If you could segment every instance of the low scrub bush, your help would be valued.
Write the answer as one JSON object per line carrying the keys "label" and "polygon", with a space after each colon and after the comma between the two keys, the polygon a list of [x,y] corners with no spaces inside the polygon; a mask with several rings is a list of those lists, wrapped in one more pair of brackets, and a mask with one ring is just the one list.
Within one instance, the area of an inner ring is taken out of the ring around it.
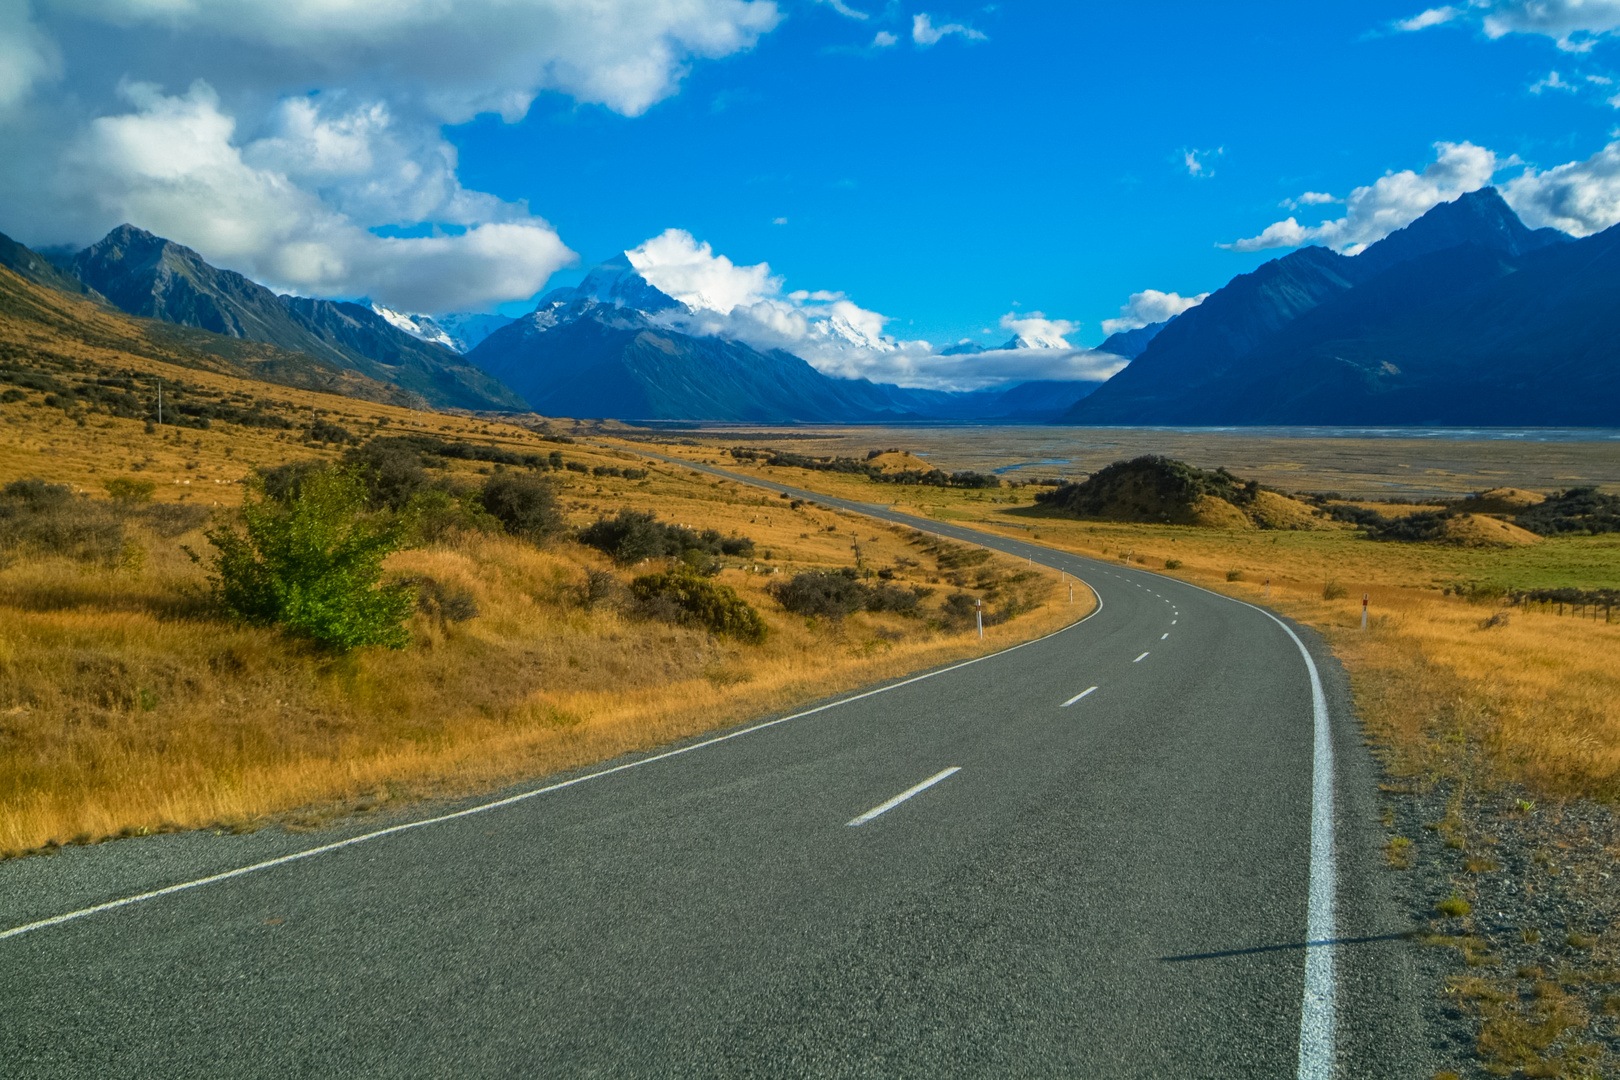
{"label": "low scrub bush", "polygon": [[527,473],[504,472],[494,475],[484,486],[481,497],[483,509],[501,523],[508,533],[537,543],[561,529],[565,522],[556,502],[555,491],[547,479]]}
{"label": "low scrub bush", "polygon": [[667,572],[636,577],[631,583],[630,592],[647,616],[705,629],[712,633],[749,644],[761,644],[767,636],[768,627],[758,613],[731,588],[699,575],[683,565]]}
{"label": "low scrub bush", "polygon": [[1244,580],[1244,572],[1240,569],[1229,569],[1225,574],[1227,582],[1240,582]]}
{"label": "low scrub bush", "polygon": [[1323,600],[1331,600],[1344,599],[1348,594],[1347,588],[1335,579],[1329,579],[1324,582],[1322,593]]}
{"label": "low scrub bush", "polygon": [[603,517],[579,532],[579,542],[605,552],[621,564],[627,565],[651,558],[680,558],[695,567],[719,568],[713,558],[722,554],[746,557],[753,555],[755,544],[748,537],[725,537],[714,529],[698,531],[658,521],[653,512],[621,511],[613,517]]}
{"label": "low scrub bush", "polygon": [[932,590],[908,588],[885,583],[874,587],[863,584],[851,568],[840,571],[813,571],[796,574],[791,580],[772,584],[768,591],[786,610],[799,615],[839,619],[856,611],[889,612],[906,615],[915,614],[920,600]]}
{"label": "low scrub bush", "polygon": [[279,500],[251,487],[241,511],[244,532],[222,523],[205,534],[217,552],[209,564],[216,598],[232,617],[255,626],[276,626],[337,653],[372,644],[401,649],[409,641],[403,622],[417,602],[416,590],[409,586],[379,587],[383,560],[400,546],[409,524],[401,515],[367,516],[364,480],[351,469],[335,469],[308,473],[293,496]]}
{"label": "low scrub bush", "polygon": [[13,481],[0,490],[0,565],[24,552],[63,556],[80,561],[117,565],[127,553],[124,524],[111,504],[73,495],[71,488],[35,478]]}
{"label": "low scrub bush", "polygon": [[1174,570],[1182,568],[1183,564],[1181,559],[1165,559],[1164,566],[1166,570]]}

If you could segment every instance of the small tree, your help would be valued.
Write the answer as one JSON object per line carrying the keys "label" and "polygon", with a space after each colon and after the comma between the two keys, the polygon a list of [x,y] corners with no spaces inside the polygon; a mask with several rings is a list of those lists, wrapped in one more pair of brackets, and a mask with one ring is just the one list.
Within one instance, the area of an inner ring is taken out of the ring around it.
{"label": "small tree", "polygon": [[382,519],[365,517],[366,491],[362,478],[354,470],[338,469],[307,473],[292,496],[278,500],[266,494],[261,483],[252,484],[242,510],[245,533],[221,524],[205,534],[217,551],[211,567],[216,595],[233,617],[257,626],[280,625],[287,631],[339,652],[370,644],[402,649],[409,639],[402,623],[416,604],[415,590],[408,587],[379,588],[384,558],[400,547],[410,522],[397,516]]}

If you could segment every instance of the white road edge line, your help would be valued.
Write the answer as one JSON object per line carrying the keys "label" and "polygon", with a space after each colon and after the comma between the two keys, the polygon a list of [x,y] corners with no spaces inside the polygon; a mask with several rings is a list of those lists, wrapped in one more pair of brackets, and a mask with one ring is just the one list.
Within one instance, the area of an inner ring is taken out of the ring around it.
{"label": "white road edge line", "polygon": [[1098,686],[1092,686],[1064,702],[1060,707],[1069,707],[1097,690]]}
{"label": "white road edge line", "polygon": [[448,814],[402,824],[227,871],[95,905],[0,931],[0,940],[73,921],[92,915],[261,871],[380,838],[509,806],[549,793],[704,748],[886,692],[1006,654],[1061,634],[1095,617],[1103,608],[1102,596],[1093,588],[1096,606],[1082,618],[1046,635],[991,653],[780,718],[764,722],[686,746]]}
{"label": "white road edge line", "polygon": [[847,823],[847,827],[858,827],[885,813],[918,794],[960,771],[960,767],[954,766],[942,771],[899,794]]}
{"label": "white road edge line", "polygon": [[1150,653],[1145,651],[1131,662],[1135,663],[1139,662],[1147,657]]}

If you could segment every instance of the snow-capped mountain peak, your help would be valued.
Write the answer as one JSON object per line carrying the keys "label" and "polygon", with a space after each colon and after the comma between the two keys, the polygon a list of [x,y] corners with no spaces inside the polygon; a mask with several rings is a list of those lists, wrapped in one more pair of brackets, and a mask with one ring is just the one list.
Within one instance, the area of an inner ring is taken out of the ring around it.
{"label": "snow-capped mountain peak", "polygon": [[369,301],[361,301],[369,304],[371,310],[396,328],[421,340],[438,344],[457,352],[465,351],[456,340],[427,316],[406,314]]}

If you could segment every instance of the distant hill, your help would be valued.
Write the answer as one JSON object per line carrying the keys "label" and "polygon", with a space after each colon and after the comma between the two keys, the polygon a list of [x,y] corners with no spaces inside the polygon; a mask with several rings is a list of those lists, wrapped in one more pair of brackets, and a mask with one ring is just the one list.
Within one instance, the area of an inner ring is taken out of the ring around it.
{"label": "distant hill", "polygon": [[127,313],[307,354],[415,393],[434,406],[500,410],[524,410],[522,399],[463,359],[453,350],[400,329],[372,308],[358,304],[281,296],[238,273],[213,267],[193,250],[125,224],[72,258],[72,275]]}
{"label": "distant hill", "polygon": [[1559,232],[1526,229],[1494,189],[1485,188],[1443,205],[1352,258],[1308,247],[1239,277],[1167,326],[1128,368],[1065,414],[1063,422],[1084,424],[1565,425],[1611,426],[1620,415],[1620,240],[1620,228],[1575,241]]}

